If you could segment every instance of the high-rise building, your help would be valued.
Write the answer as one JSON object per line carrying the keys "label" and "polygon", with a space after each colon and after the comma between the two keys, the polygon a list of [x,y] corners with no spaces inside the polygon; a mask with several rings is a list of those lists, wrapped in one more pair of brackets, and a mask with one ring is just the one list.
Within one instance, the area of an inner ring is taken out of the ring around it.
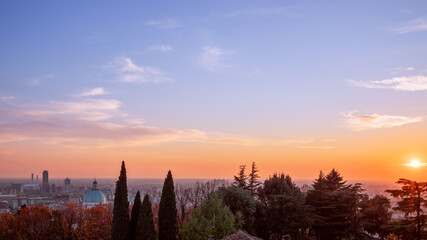
{"label": "high-rise building", "polygon": [[45,192],[49,192],[50,190],[50,188],[48,178],[48,172],[49,171],[45,170],[43,172],[43,191]]}
{"label": "high-rise building", "polygon": [[34,183],[34,173],[31,173],[31,183]]}
{"label": "high-rise building", "polygon": [[68,177],[64,180],[64,185],[65,185],[64,189],[66,193],[68,193],[70,189],[69,190],[71,181]]}

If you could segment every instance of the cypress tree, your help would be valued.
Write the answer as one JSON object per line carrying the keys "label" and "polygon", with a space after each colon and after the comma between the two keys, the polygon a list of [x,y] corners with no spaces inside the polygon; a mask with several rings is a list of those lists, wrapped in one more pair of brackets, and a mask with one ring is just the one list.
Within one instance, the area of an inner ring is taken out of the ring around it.
{"label": "cypress tree", "polygon": [[124,161],[122,161],[121,169],[119,178],[116,184],[114,203],[113,214],[112,226],[111,233],[112,237],[110,238],[113,240],[127,240],[129,233],[129,205],[128,198],[127,183],[126,170]]}
{"label": "cypress tree", "polygon": [[151,202],[147,193],[144,197],[138,218],[137,225],[136,233],[136,237],[135,240],[156,240],[156,235],[154,227],[152,208]]}
{"label": "cypress tree", "polygon": [[134,202],[132,209],[130,221],[130,227],[129,236],[129,240],[134,240],[136,235],[136,233],[137,223],[140,211],[141,205],[141,201],[140,192],[138,191],[135,197]]}
{"label": "cypress tree", "polygon": [[176,240],[177,228],[176,222],[177,216],[176,202],[174,190],[174,185],[172,175],[170,170],[167,176],[165,179],[163,187],[162,194],[159,206],[159,240]]}

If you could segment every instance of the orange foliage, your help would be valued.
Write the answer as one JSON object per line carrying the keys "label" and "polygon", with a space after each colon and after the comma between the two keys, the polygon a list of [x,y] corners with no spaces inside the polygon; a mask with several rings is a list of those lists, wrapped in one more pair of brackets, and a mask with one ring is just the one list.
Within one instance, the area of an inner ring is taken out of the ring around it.
{"label": "orange foliage", "polygon": [[8,213],[0,214],[0,240],[19,240],[23,239],[34,240],[58,240],[62,239],[83,240],[107,240],[112,239],[110,235],[112,219],[112,205],[100,205],[89,208],[77,206],[76,204],[66,204],[61,209],[53,210],[48,207],[42,207],[38,206],[21,208],[19,212],[15,215]]}

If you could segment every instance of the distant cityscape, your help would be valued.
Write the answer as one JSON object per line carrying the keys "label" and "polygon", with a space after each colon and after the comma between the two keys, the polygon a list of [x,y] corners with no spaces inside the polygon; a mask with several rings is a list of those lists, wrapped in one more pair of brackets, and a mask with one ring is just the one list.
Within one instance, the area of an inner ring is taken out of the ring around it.
{"label": "distant cityscape", "polygon": [[[0,179],[0,213],[9,212],[15,213],[22,205],[31,206],[47,206],[53,208],[61,208],[64,204],[73,203],[80,205],[113,204],[114,200],[115,182],[118,179],[84,179],[80,178],[74,179],[67,178],[63,179],[49,179],[49,170],[44,170],[41,175],[43,179],[39,180],[39,174],[32,173],[28,179]],[[143,194],[149,194],[153,203],[157,203],[160,199],[163,179],[128,179],[128,201],[132,206],[134,198],[138,190]],[[368,182],[363,183],[369,195],[382,194],[385,189],[394,187],[394,183],[384,182]],[[205,179],[177,179],[175,184],[186,186],[192,186],[198,182],[205,182],[209,180]],[[296,180],[297,185],[299,185],[304,192],[310,189],[311,180]],[[220,179],[213,179],[215,186],[229,186],[232,180]]]}
{"label": "distant cityscape", "polygon": [[[0,179],[0,214],[7,212],[15,213],[22,205],[31,206],[47,206],[54,209],[62,207],[64,204],[73,203],[80,205],[113,204],[114,200],[115,182],[118,179],[71,179],[67,177],[64,179],[49,179],[49,170],[43,170],[41,181],[38,174],[31,173],[31,177],[27,179]],[[149,194],[153,203],[157,203],[160,199],[163,179],[128,179],[128,200],[131,206],[138,190],[143,194]],[[177,184],[188,186],[194,185],[197,182],[205,182],[208,180],[188,179],[177,180]],[[229,181],[222,179],[215,179],[216,186],[224,186],[229,185]]]}

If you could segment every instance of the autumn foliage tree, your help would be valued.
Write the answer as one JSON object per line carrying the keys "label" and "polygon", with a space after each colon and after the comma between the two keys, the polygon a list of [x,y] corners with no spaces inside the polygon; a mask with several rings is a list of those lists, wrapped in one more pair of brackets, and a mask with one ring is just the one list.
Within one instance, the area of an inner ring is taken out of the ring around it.
{"label": "autumn foliage tree", "polygon": [[15,216],[14,217],[11,213],[7,212],[0,215],[0,240],[8,240],[8,239],[12,240],[19,239],[20,236],[18,231],[19,227],[19,224]]}

